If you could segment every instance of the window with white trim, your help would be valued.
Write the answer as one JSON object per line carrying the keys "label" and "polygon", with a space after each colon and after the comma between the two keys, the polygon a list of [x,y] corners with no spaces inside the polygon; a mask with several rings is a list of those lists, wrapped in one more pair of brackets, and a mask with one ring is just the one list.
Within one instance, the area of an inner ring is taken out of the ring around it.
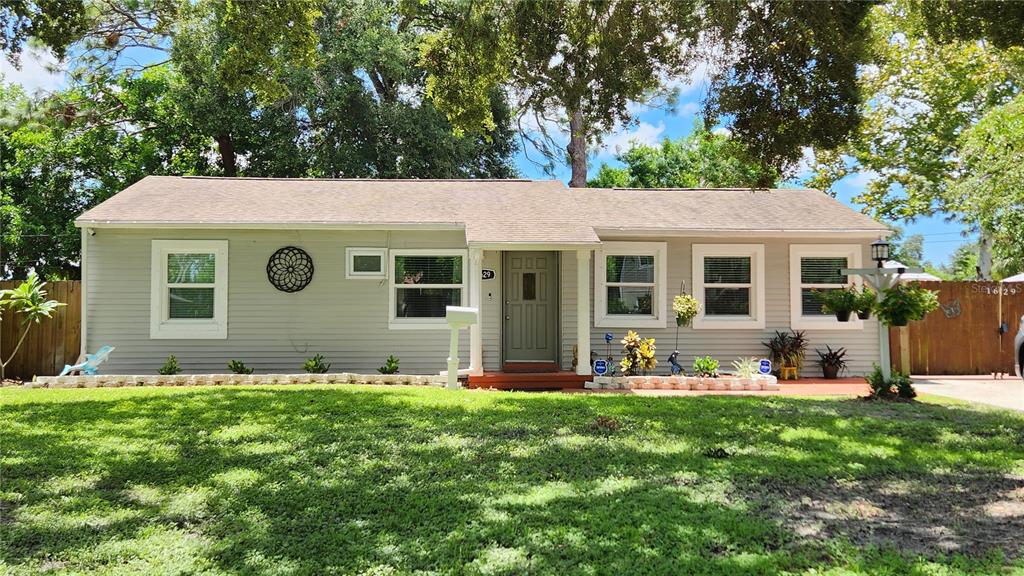
{"label": "window with white trim", "polygon": [[396,329],[411,328],[435,329],[448,327],[445,321],[446,307],[464,305],[467,293],[466,286],[466,262],[467,254],[466,250],[392,249],[390,253],[391,276],[389,305],[390,311],[389,326]]}
{"label": "window with white trim", "polygon": [[694,329],[756,329],[765,327],[765,295],[764,244],[693,244],[693,294],[701,306],[701,311],[693,322]]}
{"label": "window with white trim", "polygon": [[860,268],[862,247],[855,245],[801,245],[795,244],[790,246],[791,328],[796,329],[855,329],[863,327],[863,322],[854,317],[850,322],[840,322],[832,315],[824,313],[817,293],[847,288],[854,284],[853,280],[839,271],[844,268]]}
{"label": "window with white trim", "polygon": [[223,339],[227,337],[228,242],[224,240],[153,240],[151,246],[151,316],[150,337],[154,339]]}
{"label": "window with white trim", "polygon": [[666,327],[666,242],[605,242],[597,252],[595,263],[595,327],[650,328]]}
{"label": "window with white trim", "polygon": [[346,251],[346,278],[351,279],[363,278],[368,279],[381,279],[387,276],[386,268],[387,248],[364,248],[348,247]]}

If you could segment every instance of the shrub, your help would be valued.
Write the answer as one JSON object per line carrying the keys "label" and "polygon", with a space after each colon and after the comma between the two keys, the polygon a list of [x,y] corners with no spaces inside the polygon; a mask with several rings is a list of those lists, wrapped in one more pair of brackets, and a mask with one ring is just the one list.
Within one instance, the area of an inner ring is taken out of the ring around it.
{"label": "shrub", "polygon": [[703,357],[695,357],[693,364],[693,368],[695,375],[705,377],[718,377],[719,362],[708,355]]}
{"label": "shrub", "polygon": [[243,362],[235,360],[230,360],[227,365],[230,371],[235,374],[251,374],[254,372],[254,368],[250,368],[246,366]]}
{"label": "shrub", "polygon": [[871,373],[865,376],[870,389],[870,397],[874,399],[892,399],[897,397],[907,399],[911,399],[916,397],[916,391],[913,387],[911,378],[907,375],[897,372],[894,373],[890,379],[886,380],[880,369],[876,364]]}
{"label": "shrub", "polygon": [[168,358],[161,368],[157,371],[160,375],[175,375],[180,373],[181,371],[175,355],[169,354]]}
{"label": "shrub", "polygon": [[399,359],[393,355],[389,355],[386,360],[384,366],[378,368],[378,372],[381,374],[397,374],[399,371]]}
{"label": "shrub", "polygon": [[738,377],[746,379],[752,378],[759,373],[759,363],[758,359],[750,357],[751,358],[741,358],[732,362],[734,373]]}
{"label": "shrub", "polygon": [[324,362],[325,358],[320,354],[316,354],[316,355],[306,360],[303,366],[304,372],[318,374],[327,373],[330,368],[331,364]]}
{"label": "shrub", "polygon": [[644,374],[655,369],[657,362],[655,357],[656,347],[654,338],[643,339],[634,331],[630,330],[622,340],[624,356],[620,362],[620,367],[624,376],[634,376]]}
{"label": "shrub", "polygon": [[904,284],[898,284],[884,291],[882,300],[876,305],[877,315],[882,323],[888,326],[904,326],[910,321],[915,321],[923,319],[925,315],[939,307],[938,293],[921,287],[918,282]]}

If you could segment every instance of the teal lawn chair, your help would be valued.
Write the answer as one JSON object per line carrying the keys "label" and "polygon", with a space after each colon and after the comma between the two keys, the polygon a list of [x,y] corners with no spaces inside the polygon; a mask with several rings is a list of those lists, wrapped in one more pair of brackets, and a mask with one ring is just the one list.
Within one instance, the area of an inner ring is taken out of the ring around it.
{"label": "teal lawn chair", "polygon": [[73,365],[66,365],[59,376],[71,375],[73,373],[88,375],[93,375],[97,374],[98,366],[107,359],[110,354],[116,349],[111,346],[103,346],[94,354],[86,354],[83,362]]}

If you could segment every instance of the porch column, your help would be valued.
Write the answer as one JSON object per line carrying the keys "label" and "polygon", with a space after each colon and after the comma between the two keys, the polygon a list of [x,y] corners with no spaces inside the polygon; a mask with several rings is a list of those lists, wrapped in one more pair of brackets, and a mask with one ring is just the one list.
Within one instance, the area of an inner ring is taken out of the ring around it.
{"label": "porch column", "polygon": [[483,250],[478,248],[469,248],[469,305],[479,311],[478,322],[470,326],[470,356],[469,373],[474,376],[483,374],[482,355],[482,323],[484,315],[481,306],[481,290]]}
{"label": "porch column", "polygon": [[590,249],[579,249],[576,256],[577,266],[577,360],[576,375],[591,375],[590,355],[591,353],[590,342]]}

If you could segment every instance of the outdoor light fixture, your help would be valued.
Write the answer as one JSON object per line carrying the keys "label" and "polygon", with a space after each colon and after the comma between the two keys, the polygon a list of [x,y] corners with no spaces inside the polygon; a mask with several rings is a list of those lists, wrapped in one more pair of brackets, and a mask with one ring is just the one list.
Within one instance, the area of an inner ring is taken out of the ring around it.
{"label": "outdoor light fixture", "polygon": [[870,245],[871,249],[871,256],[874,261],[876,261],[878,268],[882,268],[885,261],[889,260],[890,256],[890,243],[881,238],[878,239]]}

